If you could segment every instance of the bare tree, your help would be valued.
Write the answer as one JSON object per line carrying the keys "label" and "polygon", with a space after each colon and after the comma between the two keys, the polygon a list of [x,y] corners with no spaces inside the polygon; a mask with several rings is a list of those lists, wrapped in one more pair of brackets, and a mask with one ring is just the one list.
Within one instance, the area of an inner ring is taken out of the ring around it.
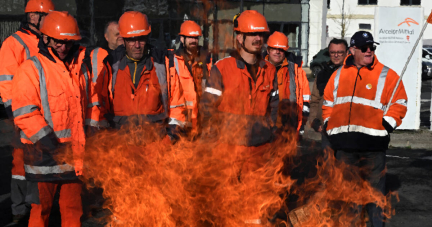
{"label": "bare tree", "polygon": [[336,17],[331,19],[334,21],[337,25],[338,23],[338,29],[339,27],[340,31],[341,38],[345,38],[346,35],[352,18],[353,18],[353,15],[351,14],[349,9],[345,10],[345,1],[347,0],[342,0],[342,7],[338,2],[338,4],[340,8],[341,16],[340,18]]}

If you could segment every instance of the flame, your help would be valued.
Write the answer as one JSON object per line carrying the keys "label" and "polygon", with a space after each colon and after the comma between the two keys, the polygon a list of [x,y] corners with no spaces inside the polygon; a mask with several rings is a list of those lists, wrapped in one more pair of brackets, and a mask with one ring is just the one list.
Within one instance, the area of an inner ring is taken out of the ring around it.
{"label": "flame", "polygon": [[[188,226],[192,227],[209,226],[299,226],[349,226],[356,221],[356,226],[364,226],[364,220],[349,212],[358,205],[375,203],[385,211],[385,217],[390,218],[392,214],[390,199],[372,187],[360,177],[355,168],[335,159],[333,153],[327,152],[317,158],[313,169],[305,172],[307,178],[291,177],[296,168],[302,168],[302,164],[314,162],[310,160],[297,161],[299,157],[304,157],[298,152],[297,141],[292,133],[284,133],[284,139],[280,139],[259,149],[236,146],[218,142],[234,136],[242,130],[233,130],[233,134],[225,135],[215,139],[191,141],[183,138],[177,143],[172,145],[156,139],[153,134],[155,128],[147,124],[143,124],[115,131],[104,131],[88,139],[84,162],[85,168],[82,180],[89,186],[93,184],[103,189],[103,195],[106,200],[103,207],[111,211],[106,226]],[[275,213],[285,214],[277,219]]]}

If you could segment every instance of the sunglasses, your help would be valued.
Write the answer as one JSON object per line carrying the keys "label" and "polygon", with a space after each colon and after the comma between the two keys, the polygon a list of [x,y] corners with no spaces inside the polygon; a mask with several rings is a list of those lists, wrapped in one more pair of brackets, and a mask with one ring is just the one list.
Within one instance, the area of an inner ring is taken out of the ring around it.
{"label": "sunglasses", "polygon": [[54,45],[59,47],[63,45],[66,45],[66,47],[72,47],[74,43],[74,41],[72,40],[60,40],[53,38],[52,39],[54,43]]}
{"label": "sunglasses", "polygon": [[360,49],[362,53],[368,52],[367,51],[369,48],[371,51],[375,51],[376,50],[376,46],[374,45],[366,45],[359,48],[357,47],[354,48],[359,49]]}

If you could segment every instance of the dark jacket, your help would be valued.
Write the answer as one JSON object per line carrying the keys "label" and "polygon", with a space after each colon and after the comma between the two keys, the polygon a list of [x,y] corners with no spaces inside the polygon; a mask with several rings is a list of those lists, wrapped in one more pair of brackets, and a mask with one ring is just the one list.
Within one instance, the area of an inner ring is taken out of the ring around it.
{"label": "dark jacket", "polygon": [[322,64],[323,68],[318,74],[315,80],[311,95],[310,108],[310,114],[309,119],[311,119],[311,127],[317,130],[323,121],[322,116],[322,105],[324,100],[323,98],[324,90],[330,78],[333,73],[339,66],[334,64],[330,61]]}

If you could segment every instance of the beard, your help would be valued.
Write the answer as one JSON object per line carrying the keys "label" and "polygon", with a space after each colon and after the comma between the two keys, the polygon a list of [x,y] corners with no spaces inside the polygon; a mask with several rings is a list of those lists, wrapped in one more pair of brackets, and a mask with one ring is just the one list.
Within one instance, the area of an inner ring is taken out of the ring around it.
{"label": "beard", "polygon": [[188,51],[192,53],[197,53],[198,51],[198,44],[197,42],[193,42],[193,43],[186,44],[185,46]]}

